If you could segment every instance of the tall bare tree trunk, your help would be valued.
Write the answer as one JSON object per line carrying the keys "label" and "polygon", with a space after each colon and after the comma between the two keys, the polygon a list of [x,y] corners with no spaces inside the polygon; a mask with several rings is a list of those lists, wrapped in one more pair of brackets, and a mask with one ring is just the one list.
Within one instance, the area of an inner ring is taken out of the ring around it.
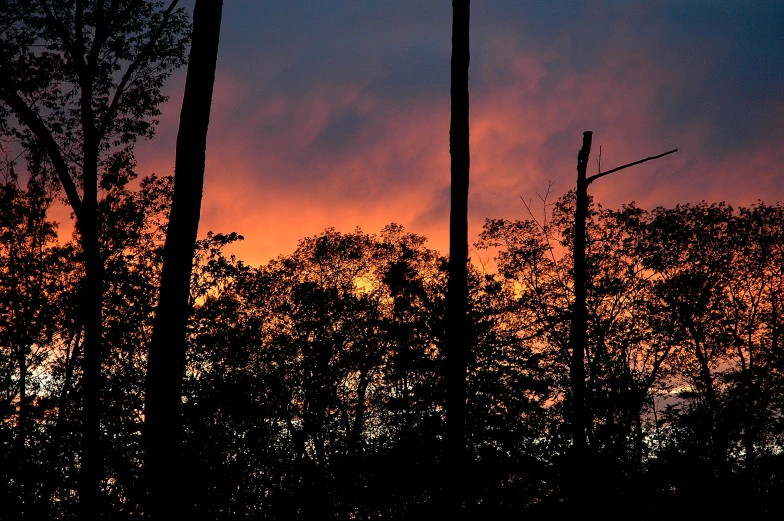
{"label": "tall bare tree trunk", "polygon": [[585,364],[585,354],[588,338],[587,292],[588,276],[586,257],[586,223],[589,212],[588,186],[598,179],[636,165],[660,158],[678,151],[677,149],[629,163],[588,177],[587,169],[592,143],[592,131],[584,131],[583,142],[577,158],[577,177],[574,222],[573,253],[573,270],[574,298],[570,331],[569,346],[571,352],[570,367],[570,382],[572,391],[571,430],[573,446],[567,493],[571,510],[575,513],[583,512],[589,494],[597,489],[598,483],[587,480],[585,472],[588,452],[587,434],[593,418],[588,416]]}
{"label": "tall bare tree trunk", "polygon": [[148,359],[147,385],[145,409],[147,512],[153,519],[178,519],[188,515],[188,506],[185,499],[187,480],[183,468],[181,398],[186,356],[186,334],[193,258],[199,223],[204,181],[207,135],[216,68],[223,0],[197,0],[194,8],[193,35],[176,147],[175,179],[172,205],[164,249],[160,293]]}
{"label": "tall bare tree trunk", "polygon": [[586,397],[585,372],[585,349],[587,342],[586,235],[586,224],[589,202],[587,192],[589,182],[586,175],[592,140],[592,132],[586,131],[583,136],[583,143],[578,155],[573,250],[573,270],[574,298],[570,331],[570,382],[572,390],[571,428],[572,434],[572,467],[570,473],[570,499],[574,508],[579,501],[583,484],[582,473],[585,464],[586,448],[586,434],[585,401]]}
{"label": "tall bare tree trunk", "polygon": [[446,492],[452,514],[458,516],[463,507],[465,484],[464,470],[467,463],[466,442],[466,372],[470,345],[467,326],[468,296],[467,266],[468,260],[468,201],[470,158],[469,141],[469,93],[468,89],[470,0],[454,0],[451,71],[451,115],[450,138],[451,175],[450,238],[449,263],[448,267],[446,343],[447,387],[447,453],[450,485]]}

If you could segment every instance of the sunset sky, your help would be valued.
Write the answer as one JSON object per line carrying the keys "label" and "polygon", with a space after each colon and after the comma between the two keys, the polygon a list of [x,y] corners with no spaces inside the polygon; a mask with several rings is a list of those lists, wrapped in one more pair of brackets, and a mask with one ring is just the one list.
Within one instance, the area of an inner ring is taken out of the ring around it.
{"label": "sunset sky", "polygon": [[[470,119],[471,135],[470,242],[474,241],[486,217],[526,218],[521,198],[536,200],[552,181],[555,197],[574,186],[576,158],[584,129],[594,131],[594,159],[601,144],[603,170],[678,147],[681,152],[598,181],[590,191],[604,206],[614,207],[633,200],[643,207],[691,202],[725,200],[736,206],[784,199],[784,1],[524,1],[473,1],[471,9]],[[449,74],[451,47],[451,3],[447,1],[376,1],[226,0],[207,155],[207,175],[200,233],[238,231],[246,240],[232,251],[253,266],[294,250],[298,240],[333,226],[343,232],[359,227],[373,234],[392,221],[429,238],[431,247],[447,251],[449,200]],[[172,174],[175,143],[185,70],[174,74],[165,88],[172,98],[165,106],[156,138],[138,146],[139,173]],[[593,159],[588,173],[597,172]]]}

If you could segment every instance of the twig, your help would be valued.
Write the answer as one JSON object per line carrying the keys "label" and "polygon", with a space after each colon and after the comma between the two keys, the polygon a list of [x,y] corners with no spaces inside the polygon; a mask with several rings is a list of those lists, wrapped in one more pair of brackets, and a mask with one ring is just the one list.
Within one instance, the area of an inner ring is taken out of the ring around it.
{"label": "twig", "polygon": [[598,153],[597,164],[597,173],[601,173],[601,165],[602,151],[602,147],[600,144],[599,155]]}

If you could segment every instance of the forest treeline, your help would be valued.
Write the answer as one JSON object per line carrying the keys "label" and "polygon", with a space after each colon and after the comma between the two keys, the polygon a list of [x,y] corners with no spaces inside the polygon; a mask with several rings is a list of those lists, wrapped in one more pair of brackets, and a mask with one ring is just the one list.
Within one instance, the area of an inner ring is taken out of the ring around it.
{"label": "forest treeline", "polygon": [[[227,253],[239,234],[211,234],[197,240],[223,0],[195,0],[192,20],[176,0],[2,0],[0,9],[0,519],[302,519],[589,518],[618,519],[773,517],[784,485],[784,449],[781,328],[784,207],[758,204],[736,210],[721,202],[644,210],[631,204],[612,211],[590,203],[586,189],[593,180],[675,150],[586,177],[592,132],[584,131],[576,188],[525,221],[487,220],[476,246],[481,255],[496,257],[491,268],[468,265],[469,107],[469,0],[454,0],[451,69],[449,259],[428,247],[426,240],[392,223],[378,233],[326,231],[300,241],[296,251],[255,268]],[[169,75],[187,64],[172,177],[136,177],[135,144],[154,136]],[[71,209],[75,232],[68,241],[50,215],[58,200]]]}
{"label": "forest treeline", "polygon": [[[326,231],[301,240],[295,251],[255,268],[224,252],[240,235],[211,233],[199,241],[192,280],[183,412],[187,499],[203,519],[413,519],[438,517],[445,468],[445,326],[446,258],[428,247],[426,239],[391,223],[379,233]],[[587,228],[589,338],[585,363],[589,458],[584,493],[605,518],[691,518],[695,515],[774,512],[784,484],[784,389],[782,336],[784,294],[784,206],[760,204],[735,209],[724,203],[704,203],[646,210],[630,204],[613,211],[592,203]],[[572,292],[571,236],[574,226],[574,196],[572,191],[527,221],[487,220],[476,247],[496,259],[491,269],[470,268],[467,401],[468,462],[466,507],[481,517],[522,514],[534,519],[552,517],[562,502],[570,461],[568,346]],[[44,173],[32,173],[26,182],[6,168],[0,188],[0,356],[1,519],[70,519],[75,513],[81,435],[83,322],[77,297],[84,282],[79,239],[58,242],[57,226],[48,214],[59,189]],[[141,512],[146,356],[151,337],[173,179],[150,176],[134,184],[131,170],[108,176],[98,211],[100,254],[105,266],[103,290],[104,342],[100,386],[102,511],[116,520]]]}

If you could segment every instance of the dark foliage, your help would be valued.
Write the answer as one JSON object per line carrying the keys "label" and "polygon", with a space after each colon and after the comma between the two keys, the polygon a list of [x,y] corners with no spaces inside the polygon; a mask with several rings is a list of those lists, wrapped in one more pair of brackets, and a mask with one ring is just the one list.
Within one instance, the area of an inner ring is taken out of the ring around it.
{"label": "dark foliage", "polygon": [[[211,519],[432,518],[440,507],[445,452],[444,365],[446,262],[419,237],[391,224],[378,235],[330,231],[301,241],[296,251],[255,269],[222,252],[241,236],[212,234],[198,243],[191,293],[187,369],[183,395],[188,500],[202,517]],[[589,498],[609,519],[637,512],[642,519],[727,514],[726,498],[743,494],[743,510],[770,514],[782,485],[782,306],[784,207],[761,204],[735,210],[723,204],[700,204],[648,211],[629,205],[616,212],[592,205],[587,228],[589,339],[586,349]],[[498,248],[497,273],[470,271],[468,414],[469,461],[466,504],[477,515],[547,517],[561,511],[570,443],[568,353],[573,195],[561,198],[545,221],[488,220],[478,246]],[[79,243],[58,244],[46,212],[52,192],[34,176],[26,185],[8,173],[2,187],[0,314],[4,518],[68,518],[74,512],[73,487],[79,464],[81,326],[76,297],[82,275],[78,260]],[[105,387],[102,397],[104,472],[101,497],[110,518],[125,518],[140,512],[144,378],[172,179],[147,178],[135,190],[116,186],[106,194],[101,217],[107,277]]]}
{"label": "dark foliage", "polygon": [[[584,254],[574,252],[576,194],[571,192],[528,221],[487,220],[477,247],[496,250],[495,271],[480,271],[466,262],[465,217],[456,196],[453,263],[427,247],[426,240],[392,223],[376,235],[328,229],[264,266],[251,267],[225,252],[241,235],[210,233],[197,243],[191,276],[184,276],[185,374],[181,381],[164,380],[183,415],[169,446],[183,446],[179,504],[199,519],[430,519],[444,517],[443,506],[464,507],[472,517],[550,519],[569,514],[579,496],[582,517],[657,519],[727,518],[741,514],[772,518],[784,486],[784,351],[782,344],[784,293],[784,206],[761,204],[735,210],[722,202],[643,210],[632,204],[614,211],[586,202]],[[153,136],[164,79],[184,61],[189,21],[177,4],[142,0],[0,0],[0,133],[24,152],[0,166],[0,519],[148,518],[144,444],[147,369],[173,192],[172,178],[136,178],[133,149],[136,140]],[[457,197],[467,192],[467,93],[459,87],[453,131]],[[77,224],[71,241],[59,236],[48,210],[64,194]],[[467,26],[461,25],[456,73],[467,68]],[[580,356],[575,356],[574,301],[581,301]],[[585,276],[584,295],[575,296],[575,270]],[[576,459],[573,439],[585,442]]]}

